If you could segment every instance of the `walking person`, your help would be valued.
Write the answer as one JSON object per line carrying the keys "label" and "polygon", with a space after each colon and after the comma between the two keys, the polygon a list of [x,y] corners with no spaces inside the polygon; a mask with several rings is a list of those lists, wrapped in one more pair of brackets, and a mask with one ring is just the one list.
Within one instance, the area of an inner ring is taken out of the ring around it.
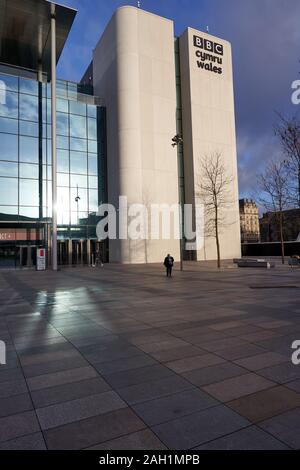
{"label": "walking person", "polygon": [[166,268],[166,276],[168,277],[172,277],[172,271],[174,263],[174,258],[169,254],[168,254],[164,261],[164,265]]}

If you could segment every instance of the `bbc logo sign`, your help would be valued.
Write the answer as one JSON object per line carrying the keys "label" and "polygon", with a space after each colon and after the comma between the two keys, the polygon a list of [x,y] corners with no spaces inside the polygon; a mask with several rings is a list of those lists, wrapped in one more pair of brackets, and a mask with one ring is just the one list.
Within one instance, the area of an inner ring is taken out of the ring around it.
{"label": "bbc logo sign", "polygon": [[223,45],[214,42],[195,35],[194,36],[194,46],[205,50],[208,52],[223,56],[224,52],[223,47]]}

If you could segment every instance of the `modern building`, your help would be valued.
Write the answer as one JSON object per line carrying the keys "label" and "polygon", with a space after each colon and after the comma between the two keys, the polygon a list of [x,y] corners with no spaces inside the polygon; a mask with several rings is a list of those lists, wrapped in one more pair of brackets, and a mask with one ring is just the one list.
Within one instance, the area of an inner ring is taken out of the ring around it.
{"label": "modern building", "polygon": [[[194,207],[202,202],[198,187],[202,177],[200,161],[214,152],[220,152],[232,181],[228,191],[230,202],[222,215],[224,220],[221,237],[221,256],[227,259],[240,256],[240,236],[234,104],[231,48],[228,42],[189,28],[180,38],[175,38],[172,21],[133,7],[121,7],[114,14],[93,52],[93,59],[80,84],[56,80],[56,66],[77,13],[72,9],[43,0],[0,0],[0,11],[3,27],[0,34],[0,263],[18,266],[29,266],[35,263],[36,246],[46,248],[48,265],[65,264],[91,263],[96,251],[101,250],[104,261],[127,263],[160,262],[168,251],[177,259],[189,255],[189,246],[175,238],[165,240],[162,233],[156,240],[99,240],[96,229],[99,218],[97,208],[102,203],[112,204],[118,209],[120,196],[126,196],[129,204],[159,204],[168,205],[189,203]],[[201,247],[191,258],[199,260],[216,259],[215,239],[205,234]],[[177,136],[178,146],[172,146],[173,136]]]}
{"label": "modern building", "polygon": [[260,241],[259,210],[254,200],[248,199],[242,199],[239,201],[240,215],[241,235],[241,239],[242,243],[256,243]]}

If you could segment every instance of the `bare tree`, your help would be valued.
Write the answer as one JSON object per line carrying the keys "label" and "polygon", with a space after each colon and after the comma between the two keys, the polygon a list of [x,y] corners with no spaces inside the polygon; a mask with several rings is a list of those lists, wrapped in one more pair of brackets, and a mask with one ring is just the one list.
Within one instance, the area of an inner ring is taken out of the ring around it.
{"label": "bare tree", "polygon": [[212,236],[216,239],[217,261],[217,267],[221,267],[220,235],[224,227],[231,224],[225,216],[225,211],[233,202],[231,198],[231,193],[230,189],[233,181],[233,177],[227,171],[222,158],[222,154],[216,151],[204,157],[200,162],[200,172],[197,183],[197,192],[204,204],[205,222],[205,231],[208,236]]}
{"label": "bare tree", "polygon": [[290,192],[291,202],[300,207],[300,122],[296,116],[290,118],[286,118],[278,113],[279,121],[275,128],[275,133],[279,138],[286,160],[285,160],[290,178],[290,186],[291,190]]}
{"label": "bare tree", "polygon": [[258,188],[261,194],[259,198],[260,204],[264,206],[268,212],[271,212],[277,223],[279,228],[279,235],[281,246],[282,263],[285,263],[284,232],[284,225],[285,221],[284,216],[284,211],[288,209],[290,204],[290,190],[288,170],[285,161],[277,162],[272,161],[266,168],[262,175],[258,175]]}

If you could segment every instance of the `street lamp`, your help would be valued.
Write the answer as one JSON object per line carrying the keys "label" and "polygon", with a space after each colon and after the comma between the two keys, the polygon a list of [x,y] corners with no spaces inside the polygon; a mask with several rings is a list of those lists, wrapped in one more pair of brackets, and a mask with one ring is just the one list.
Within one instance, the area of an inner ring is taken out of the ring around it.
{"label": "street lamp", "polygon": [[[180,270],[183,271],[183,248],[184,250],[183,242],[183,238],[182,223],[184,215],[183,212],[183,203],[181,195],[181,189],[179,184],[179,202],[181,210],[181,215],[179,223],[180,223],[180,228],[179,226],[180,232]],[[177,152],[178,160],[179,162],[179,146],[183,144],[183,139],[181,135],[180,134],[176,134],[172,139],[172,144],[171,144],[173,148],[177,147]],[[179,167],[180,169],[180,164]]]}

